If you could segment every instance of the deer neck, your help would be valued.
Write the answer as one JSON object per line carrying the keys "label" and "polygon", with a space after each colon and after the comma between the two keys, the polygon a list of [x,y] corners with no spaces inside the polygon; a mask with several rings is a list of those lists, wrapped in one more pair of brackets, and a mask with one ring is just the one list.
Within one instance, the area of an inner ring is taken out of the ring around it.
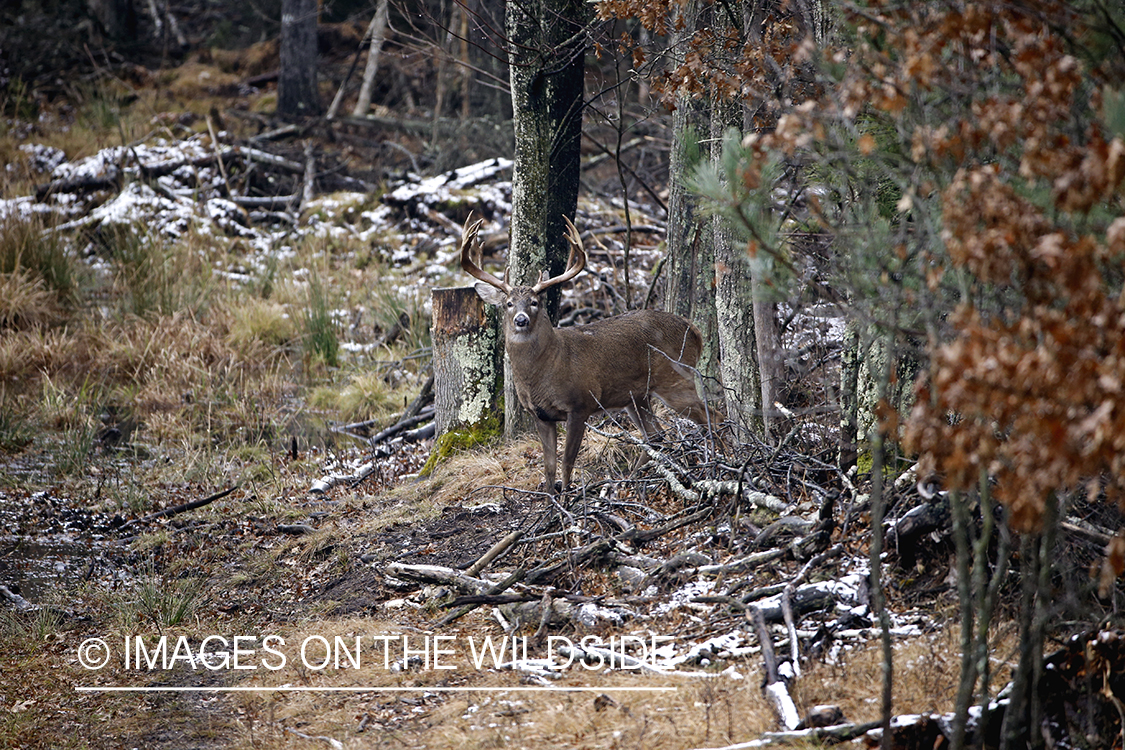
{"label": "deer neck", "polygon": [[549,325],[540,325],[530,331],[522,332],[509,332],[506,338],[506,344],[510,361],[517,376],[534,373],[550,371],[553,366],[553,362],[561,356],[561,342],[557,329]]}

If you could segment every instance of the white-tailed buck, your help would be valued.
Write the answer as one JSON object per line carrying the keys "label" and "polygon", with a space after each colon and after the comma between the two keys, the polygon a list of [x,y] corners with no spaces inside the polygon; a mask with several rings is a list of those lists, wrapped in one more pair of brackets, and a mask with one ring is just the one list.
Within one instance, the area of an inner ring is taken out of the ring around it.
{"label": "white-tailed buck", "polygon": [[482,270],[470,257],[482,222],[470,216],[463,227],[461,243],[461,265],[464,271],[483,282],[474,286],[482,299],[503,309],[506,349],[519,402],[535,416],[544,454],[544,472],[547,491],[554,491],[557,456],[557,422],[565,420],[567,431],[561,471],[562,491],[568,487],[588,417],[601,410],[626,410],[647,440],[656,433],[651,398],[657,396],[677,413],[705,425],[707,412],[695,389],[692,372],[701,353],[701,334],[690,322],[674,314],[655,310],[639,310],[579,326],[557,329],[551,323],[540,295],[544,290],[578,276],[585,266],[586,256],[577,228],[567,219],[570,254],[565,272],[551,279],[544,276],[533,286],[515,286]]}

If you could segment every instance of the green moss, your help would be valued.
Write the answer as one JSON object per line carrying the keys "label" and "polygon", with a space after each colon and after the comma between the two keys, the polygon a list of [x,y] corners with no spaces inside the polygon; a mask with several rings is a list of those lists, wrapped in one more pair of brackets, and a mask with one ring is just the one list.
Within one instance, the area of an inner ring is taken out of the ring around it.
{"label": "green moss", "polygon": [[[883,468],[883,475],[886,481],[895,479],[903,472],[915,463],[917,459],[909,456],[893,456],[887,455]],[[857,474],[862,477],[870,475],[874,467],[874,455],[869,451],[862,451],[856,456]]]}
{"label": "green moss", "polygon": [[439,437],[435,442],[429,457],[420,472],[420,476],[430,476],[439,463],[453,455],[491,442],[500,437],[503,426],[500,416],[503,412],[501,407],[497,412],[489,411],[484,418],[468,427],[449,431]]}

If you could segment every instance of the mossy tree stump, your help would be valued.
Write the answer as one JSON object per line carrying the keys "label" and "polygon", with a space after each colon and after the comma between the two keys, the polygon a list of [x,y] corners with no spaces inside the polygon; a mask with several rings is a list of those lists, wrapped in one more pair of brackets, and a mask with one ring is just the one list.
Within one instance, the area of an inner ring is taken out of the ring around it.
{"label": "mossy tree stump", "polygon": [[500,319],[495,309],[481,300],[472,286],[432,289],[432,326],[436,440],[433,458],[440,459],[456,448],[474,445],[498,435],[503,413],[499,400],[502,384],[502,352]]}

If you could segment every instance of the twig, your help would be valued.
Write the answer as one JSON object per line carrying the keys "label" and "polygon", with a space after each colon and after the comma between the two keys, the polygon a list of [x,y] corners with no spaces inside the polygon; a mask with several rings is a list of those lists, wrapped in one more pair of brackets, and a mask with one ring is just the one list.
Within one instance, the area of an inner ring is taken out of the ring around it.
{"label": "twig", "polygon": [[221,177],[226,190],[226,197],[230,199],[233,195],[230,185],[228,177],[219,147],[219,143],[214,126],[212,117],[209,113],[206,118],[206,122],[211,140],[213,150],[215,151],[215,156]]}

